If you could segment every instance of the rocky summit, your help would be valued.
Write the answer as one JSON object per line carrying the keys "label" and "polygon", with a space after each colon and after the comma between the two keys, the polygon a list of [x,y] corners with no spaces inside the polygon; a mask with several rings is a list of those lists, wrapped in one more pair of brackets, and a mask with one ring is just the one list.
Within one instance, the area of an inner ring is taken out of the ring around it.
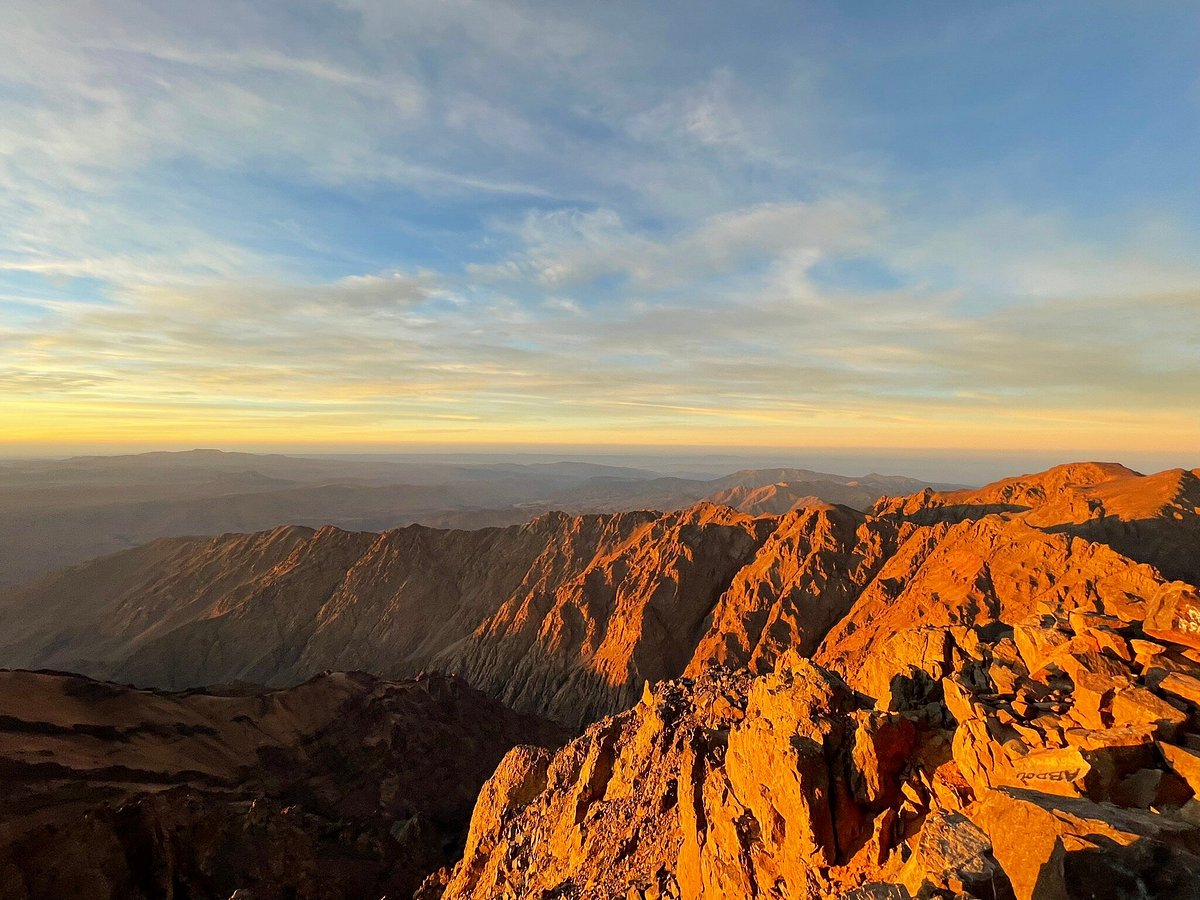
{"label": "rocky summit", "polygon": [[700,897],[873,898],[940,897],[1200,897],[1200,677],[1200,660],[1189,625],[1200,594],[1180,585],[1149,598],[1122,597],[1120,606],[1084,596],[1077,605],[1056,603],[1014,624],[924,625],[896,632],[857,681],[873,683],[876,696],[855,689],[837,674],[789,652],[765,676],[712,667],[698,677],[656,684],[632,710],[599,722],[558,752],[521,747],[511,751],[479,796],[462,862],[426,882],[423,898],[568,897],[691,898]]}
{"label": "rocky summit", "polygon": [[[289,690],[220,689],[171,695],[58,676],[11,673],[0,684],[11,796],[5,826],[0,876],[35,897],[57,896],[34,877],[33,847],[110,846],[77,872],[154,873],[144,896],[182,872],[189,887],[162,896],[218,896],[200,883],[267,892],[284,875],[292,896],[363,896],[362,885],[415,888],[420,900],[508,898],[986,898],[1200,897],[1200,471],[1180,469],[1144,476],[1116,464],[1078,463],[969,490],[884,497],[868,511],[817,503],[779,515],[751,515],[709,502],[670,514],[546,515],[526,525],[468,533],[409,527],[380,535],[303,529],[158,543],[63,572],[8,599],[2,663],[68,666],[134,683],[173,686],[244,679],[294,685],[318,668],[363,668],[393,679],[430,666],[458,674],[395,684],[363,675],[325,675]],[[177,824],[197,794],[309,823],[302,859],[372,861],[364,868],[314,862],[310,882],[255,856],[257,825],[234,815],[236,839],[212,825]],[[324,684],[363,698],[295,726],[276,707]],[[381,733],[414,691],[435,697]],[[461,751],[485,725],[495,739],[460,762]],[[174,753],[170,778],[152,773],[164,746]],[[572,725],[577,736],[566,744],[546,718]],[[199,709],[238,708],[214,725]],[[134,827],[118,816],[132,804],[143,810]]]}

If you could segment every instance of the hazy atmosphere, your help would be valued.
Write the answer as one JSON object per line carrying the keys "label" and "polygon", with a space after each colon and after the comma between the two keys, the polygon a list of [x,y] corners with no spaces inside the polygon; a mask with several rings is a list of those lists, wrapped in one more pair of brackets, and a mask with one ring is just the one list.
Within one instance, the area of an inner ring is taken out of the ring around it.
{"label": "hazy atmosphere", "polygon": [[514,445],[1025,450],[1182,464],[1200,443],[1200,190],[1199,10],[1191,3],[680,3],[320,2],[155,4],[5,2],[0,14],[0,451],[9,456],[197,447],[311,450]]}

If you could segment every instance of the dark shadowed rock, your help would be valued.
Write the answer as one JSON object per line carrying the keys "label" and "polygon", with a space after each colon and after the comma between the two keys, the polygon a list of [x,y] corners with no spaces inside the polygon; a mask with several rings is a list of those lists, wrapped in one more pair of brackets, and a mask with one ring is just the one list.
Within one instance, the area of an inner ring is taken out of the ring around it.
{"label": "dark shadowed rock", "polygon": [[0,671],[0,769],[6,786],[0,799],[0,897],[26,900],[186,897],[223,900],[240,888],[263,900],[406,895],[430,872],[457,855],[478,788],[517,741],[557,742],[563,734],[540,720],[514,713],[454,679],[433,675],[395,684],[360,674],[326,674],[290,690],[168,693],[137,690],[71,676]]}

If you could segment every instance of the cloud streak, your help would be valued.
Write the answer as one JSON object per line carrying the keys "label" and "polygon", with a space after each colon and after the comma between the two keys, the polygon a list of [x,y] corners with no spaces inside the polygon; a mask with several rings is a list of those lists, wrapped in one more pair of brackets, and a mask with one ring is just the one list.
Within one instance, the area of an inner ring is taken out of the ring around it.
{"label": "cloud streak", "polygon": [[[1062,48],[1030,44],[1017,16],[967,17],[917,36],[898,23],[873,32],[820,5],[802,22],[783,11],[756,22],[700,3],[686,15],[625,6],[574,12],[522,3],[305,3],[204,5],[185,18],[171,5],[10,3],[0,17],[0,424],[13,440],[64,444],[107,429],[143,442],[259,439],[345,442],[501,439],[749,444],[1114,444],[1138,440],[1196,447],[1200,332],[1200,212],[1179,194],[1165,202],[1139,168],[1139,202],[1099,204],[1095,190],[1028,189],[1054,161],[981,148],[960,131],[913,137],[913,121],[931,130],[979,118],[949,95],[906,107],[905,86],[929,80],[929,59],[969,81],[980,76],[958,56],[976,24],[987,26],[976,50],[1000,73],[1006,40],[1029,47],[1036,67]],[[988,109],[1053,114],[1036,99],[987,83]],[[1079,168],[1122,159],[1111,145],[1103,158],[1079,151]],[[1042,122],[1019,148],[1036,145],[1051,129]],[[829,50],[828,33],[845,36],[846,51]],[[887,66],[909,67],[889,83]]]}

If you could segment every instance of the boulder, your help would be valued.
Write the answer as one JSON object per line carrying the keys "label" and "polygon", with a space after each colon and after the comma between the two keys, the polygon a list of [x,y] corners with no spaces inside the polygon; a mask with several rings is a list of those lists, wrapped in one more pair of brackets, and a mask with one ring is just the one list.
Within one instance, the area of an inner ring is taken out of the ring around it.
{"label": "boulder", "polygon": [[1048,626],[1039,622],[1015,625],[1013,636],[1017,649],[1026,668],[1031,673],[1040,670],[1049,660],[1054,651],[1068,643],[1070,636],[1052,625]]}
{"label": "boulder", "polygon": [[966,816],[951,812],[933,812],[926,819],[913,845],[912,854],[901,870],[897,879],[913,897],[928,896],[934,891],[948,891],[956,895],[967,894],[973,897],[994,898],[997,882],[1003,885],[1005,878],[991,851],[991,844],[986,834]]}
{"label": "boulder", "polygon": [[1185,701],[1195,707],[1200,707],[1200,678],[1188,674],[1177,672],[1169,672],[1158,682],[1157,689]]}
{"label": "boulder", "polygon": [[972,818],[990,838],[993,854],[1011,883],[1017,900],[1068,900],[1075,897],[1200,897],[1200,856],[1196,855],[1200,832],[1184,821],[1080,798],[1061,798],[1031,791],[1004,789],[986,793],[972,811]]}
{"label": "boulder", "polygon": [[1133,808],[1162,810],[1169,807],[1180,808],[1190,800],[1193,793],[1184,780],[1174,773],[1156,768],[1146,768],[1138,770],[1122,779],[1112,793],[1112,799],[1119,805]]}
{"label": "boulder", "polygon": [[886,638],[876,652],[867,658],[861,671],[850,682],[876,700],[878,710],[916,710],[937,696],[938,681],[948,672],[951,642],[948,630],[943,628],[915,628],[895,632]]}
{"label": "boulder", "polygon": [[856,726],[853,740],[851,786],[857,802],[870,808],[879,809],[893,804],[899,791],[898,775],[908,762],[916,741],[917,731],[912,721],[900,714],[871,711],[855,712]]}
{"label": "boulder", "polygon": [[1157,746],[1168,766],[1185,781],[1194,793],[1200,794],[1200,753],[1164,742],[1159,742]]}
{"label": "boulder", "polygon": [[1085,728],[1096,729],[1105,728],[1111,721],[1110,709],[1112,700],[1116,692],[1128,685],[1129,680],[1082,671],[1077,673],[1074,682],[1072,718]]}
{"label": "boulder", "polygon": [[1152,691],[1138,685],[1131,685],[1115,692],[1112,702],[1112,719],[1114,727],[1148,725],[1155,727],[1167,738],[1189,719],[1186,713],[1156,695]]}
{"label": "boulder", "polygon": [[1146,604],[1146,615],[1142,624],[1143,630],[1148,636],[1193,649],[1200,649],[1200,590],[1190,585],[1177,582],[1165,586]]}

